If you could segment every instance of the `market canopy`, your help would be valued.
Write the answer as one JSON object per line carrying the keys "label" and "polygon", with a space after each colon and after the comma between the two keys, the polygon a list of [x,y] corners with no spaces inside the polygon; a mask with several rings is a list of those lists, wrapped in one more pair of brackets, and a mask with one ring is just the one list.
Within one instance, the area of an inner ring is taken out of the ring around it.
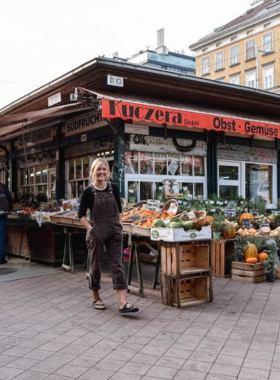
{"label": "market canopy", "polygon": [[220,109],[216,109],[179,103],[165,100],[124,95],[108,94],[103,94],[90,91],[96,95],[101,100],[102,112],[102,117],[110,119],[119,118],[132,121],[151,124],[151,123],[172,125],[185,127],[228,132],[254,136],[261,136],[273,138],[280,138],[280,119],[279,123],[274,120],[263,118],[250,114],[230,112]]}

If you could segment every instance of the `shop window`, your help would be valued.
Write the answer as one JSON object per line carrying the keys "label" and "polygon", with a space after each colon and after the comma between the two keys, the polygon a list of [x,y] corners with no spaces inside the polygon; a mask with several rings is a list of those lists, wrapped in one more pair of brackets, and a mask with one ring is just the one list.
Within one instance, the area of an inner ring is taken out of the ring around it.
{"label": "shop window", "polygon": [[68,182],[66,186],[66,197],[71,198],[77,198],[81,195],[83,190],[88,184],[88,180],[90,173],[90,156],[83,156],[85,157],[80,157],[73,159],[71,159],[66,162]]}
{"label": "shop window", "polygon": [[240,175],[241,167],[239,163],[227,162],[219,162],[218,180],[219,186],[219,196],[223,198],[226,197],[231,197],[240,195]]}
{"label": "shop window", "polygon": [[47,165],[43,166],[42,165],[41,177],[41,181],[42,183],[46,183],[47,181],[48,173],[48,169]]}
{"label": "shop window", "polygon": [[183,182],[182,184],[182,188],[183,198],[186,199],[192,199],[194,198],[194,194],[193,192],[194,184],[192,183],[187,182],[189,183],[187,183]]}
{"label": "shop window", "polygon": [[254,59],[255,57],[256,52],[255,51],[255,40],[251,40],[246,42],[246,60]]}
{"label": "shop window", "polygon": [[272,193],[273,189],[272,180],[272,165],[246,164],[245,174],[246,180],[246,197],[254,202],[256,202],[259,196],[263,197],[267,201],[268,205],[273,203]]}
{"label": "shop window", "polygon": [[[54,195],[51,195],[51,191],[49,169],[50,165],[40,165],[35,167],[29,168],[21,169],[19,173],[20,185],[20,194],[34,194],[35,196],[39,195],[44,195],[49,198]],[[51,169],[54,173],[55,173],[55,169]]]}
{"label": "shop window", "polygon": [[172,176],[176,175],[180,175],[180,156],[178,155],[168,155],[168,174],[172,175]]}
{"label": "shop window", "polygon": [[154,164],[155,172],[156,175],[166,175],[167,173],[167,159],[166,154],[155,153],[155,160]]}
{"label": "shop window", "polygon": [[203,176],[205,175],[204,162],[204,158],[199,156],[195,157],[194,158],[194,175],[197,176]]}
{"label": "shop window", "polygon": [[230,66],[235,65],[239,63],[239,45],[237,45],[230,48]]}
{"label": "shop window", "polygon": [[151,199],[153,198],[152,193],[152,183],[148,182],[141,182],[140,185],[140,199],[143,200]]}
{"label": "shop window", "polygon": [[144,152],[146,153],[140,153],[140,174],[153,174],[153,160],[152,153],[148,153]]}
{"label": "shop window", "polygon": [[192,156],[182,156],[181,159],[181,175],[185,175],[190,176],[193,174],[193,161]]}
{"label": "shop window", "polygon": [[125,154],[125,173],[136,174],[140,173],[139,172],[138,163],[138,152],[132,151],[126,151]]}

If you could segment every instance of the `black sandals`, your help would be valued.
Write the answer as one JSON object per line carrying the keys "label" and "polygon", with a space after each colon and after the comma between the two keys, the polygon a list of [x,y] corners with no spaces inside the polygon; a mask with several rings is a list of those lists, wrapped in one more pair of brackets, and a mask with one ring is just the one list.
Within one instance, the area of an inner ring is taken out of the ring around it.
{"label": "black sandals", "polygon": [[121,309],[119,309],[119,313],[125,314],[126,313],[138,312],[139,310],[139,308],[135,307],[132,305],[128,306],[129,303],[127,301]]}
{"label": "black sandals", "polygon": [[[105,308],[105,306],[101,299],[99,298],[98,298],[94,300],[93,303],[93,307],[97,310],[104,310]],[[100,303],[97,303],[97,301],[101,301]]]}

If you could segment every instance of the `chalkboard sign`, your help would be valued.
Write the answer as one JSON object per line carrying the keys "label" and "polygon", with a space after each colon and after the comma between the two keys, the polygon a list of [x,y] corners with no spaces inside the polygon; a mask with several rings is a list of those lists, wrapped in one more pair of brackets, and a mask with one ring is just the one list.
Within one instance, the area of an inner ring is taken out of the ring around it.
{"label": "chalkboard sign", "polygon": [[253,224],[251,219],[243,219],[242,222],[242,228],[245,229],[253,228]]}
{"label": "chalkboard sign", "polygon": [[151,211],[159,211],[160,207],[160,201],[158,200],[151,199],[147,200],[147,205],[146,209],[150,210]]}

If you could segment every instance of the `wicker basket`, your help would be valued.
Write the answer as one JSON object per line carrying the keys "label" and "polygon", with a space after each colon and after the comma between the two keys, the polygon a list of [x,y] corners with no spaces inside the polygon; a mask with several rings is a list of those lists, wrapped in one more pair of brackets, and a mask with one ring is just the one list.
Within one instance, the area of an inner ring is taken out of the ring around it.
{"label": "wicker basket", "polygon": [[175,199],[171,199],[167,201],[163,206],[162,211],[166,211],[165,210],[167,211],[169,208],[171,203],[174,203],[176,205],[177,209],[175,214],[178,214],[179,212],[179,204],[177,200]]}
{"label": "wicker basket", "polygon": [[201,228],[204,226],[205,222],[205,218],[207,214],[206,211],[202,210],[195,210],[192,212],[194,212],[196,219],[190,219],[188,215],[188,212],[184,212],[175,216],[175,217],[171,219],[178,218],[179,218],[183,220],[184,221],[194,221],[194,228],[197,229]]}

